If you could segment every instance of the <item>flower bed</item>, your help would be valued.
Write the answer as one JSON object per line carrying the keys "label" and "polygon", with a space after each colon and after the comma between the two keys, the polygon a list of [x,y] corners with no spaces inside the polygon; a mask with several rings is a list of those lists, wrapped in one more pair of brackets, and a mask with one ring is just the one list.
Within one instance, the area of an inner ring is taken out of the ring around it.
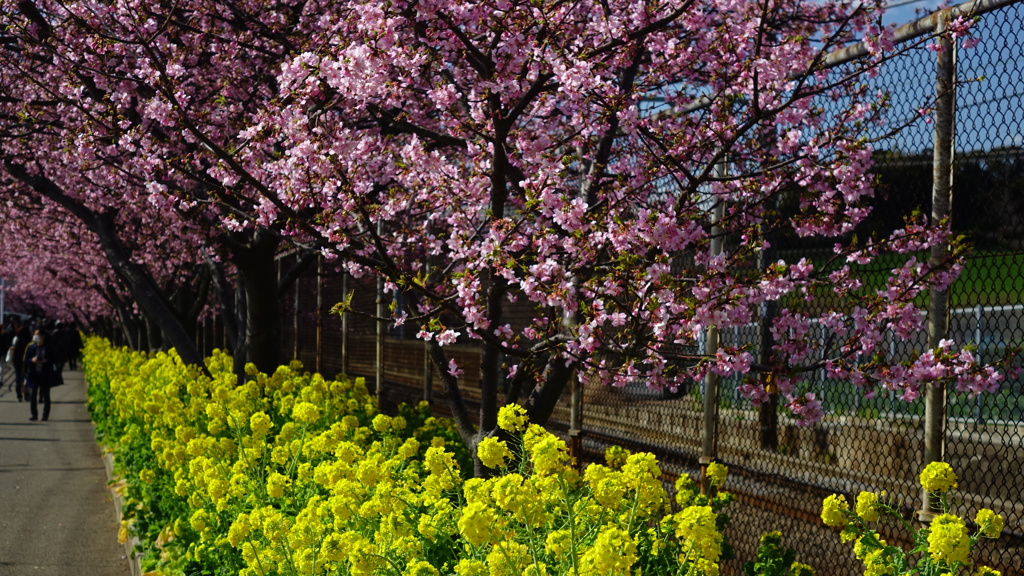
{"label": "flower bed", "polygon": [[[101,443],[114,452],[117,473],[126,485],[122,536],[138,536],[144,569],[153,574],[237,574],[241,575],[346,574],[537,576],[548,574],[718,574],[718,561],[728,551],[721,534],[728,495],[700,496],[687,476],[679,479],[674,505],[661,481],[654,456],[611,449],[607,465],[590,465],[582,475],[573,467],[563,441],[529,422],[518,405],[501,409],[502,437],[483,441],[478,456],[496,472],[490,479],[465,478],[470,463],[451,422],[430,417],[424,405],[392,417],[382,415],[361,380],[326,380],[294,363],[269,375],[253,373],[250,382],[236,387],[229,356],[217,353],[207,361],[212,378],[182,364],[173,353],[148,355],[112,348],[105,340],[89,339],[86,350],[89,405]],[[724,479],[724,467],[713,467],[716,489]]]}
{"label": "flower bed", "polygon": [[[498,415],[502,435],[482,441],[477,456],[495,473],[489,478],[466,478],[472,463],[450,421],[431,417],[427,406],[403,407],[396,417],[381,414],[361,379],[328,381],[294,363],[268,375],[253,372],[249,381],[238,387],[228,356],[216,352],[207,362],[211,377],[183,364],[173,353],[148,355],[115,348],[95,337],[86,344],[86,376],[89,383],[89,406],[100,442],[115,455],[116,473],[125,489],[121,538],[137,537],[144,571],[151,575],[363,575],[426,576],[665,575],[716,576],[719,561],[731,554],[722,534],[730,495],[723,491],[725,466],[709,465],[710,496],[699,495],[689,476],[681,476],[670,499],[654,456],[612,447],[604,464],[590,464],[581,474],[571,462],[564,441],[527,421],[521,406],[505,406]],[[852,511],[841,494],[824,500],[822,522],[841,528],[844,541],[855,540],[855,552],[869,574],[960,574],[977,567],[977,574],[992,575],[998,572],[972,565],[968,556],[980,537],[998,537],[1003,518],[985,509],[972,537],[962,519],[950,513],[949,493],[957,481],[947,464],[935,463],[922,472],[922,486],[934,493],[940,515],[930,528],[914,529],[884,497],[863,492]],[[744,565],[748,576],[808,576],[815,572],[782,547],[779,532],[764,536],[756,559]],[[885,543],[871,525],[887,515],[914,532],[915,549],[906,552]]]}

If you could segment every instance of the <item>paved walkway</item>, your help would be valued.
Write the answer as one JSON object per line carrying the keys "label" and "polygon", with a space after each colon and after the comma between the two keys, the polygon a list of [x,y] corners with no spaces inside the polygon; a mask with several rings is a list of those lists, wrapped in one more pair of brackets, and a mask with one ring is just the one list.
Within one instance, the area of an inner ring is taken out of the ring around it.
{"label": "paved walkway", "polygon": [[117,542],[117,522],[103,464],[85,404],[85,386],[81,372],[65,371],[65,385],[52,390],[52,407],[49,422],[29,422],[29,403],[17,401],[16,395],[5,386],[0,391],[0,576],[130,576],[131,571],[124,547]]}

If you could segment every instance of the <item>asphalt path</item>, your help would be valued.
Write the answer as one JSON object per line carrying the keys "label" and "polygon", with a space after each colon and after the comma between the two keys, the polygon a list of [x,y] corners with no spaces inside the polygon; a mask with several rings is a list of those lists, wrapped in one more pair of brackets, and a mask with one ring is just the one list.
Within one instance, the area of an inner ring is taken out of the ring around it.
{"label": "asphalt path", "polygon": [[20,402],[6,384],[0,390],[0,576],[131,576],[131,568],[124,548],[117,540],[118,524],[104,466],[85,403],[86,388],[81,372],[64,371],[65,385],[52,389],[52,406],[49,421],[30,421],[29,402]]}

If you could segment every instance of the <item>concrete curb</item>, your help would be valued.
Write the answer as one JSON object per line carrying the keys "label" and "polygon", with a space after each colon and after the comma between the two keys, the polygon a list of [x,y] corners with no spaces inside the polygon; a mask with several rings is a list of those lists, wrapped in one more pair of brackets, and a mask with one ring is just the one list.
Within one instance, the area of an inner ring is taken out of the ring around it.
{"label": "concrete curb", "polygon": [[[108,485],[112,498],[114,504],[116,521],[120,524],[122,517],[122,509],[123,505],[122,496],[115,487],[114,483],[116,479],[114,472],[114,460],[112,454],[101,448],[102,452],[102,457],[108,481]],[[130,535],[124,544],[126,555],[128,559],[131,570],[132,576],[142,576],[141,561],[141,556],[135,553],[135,549],[139,542],[138,538]]]}

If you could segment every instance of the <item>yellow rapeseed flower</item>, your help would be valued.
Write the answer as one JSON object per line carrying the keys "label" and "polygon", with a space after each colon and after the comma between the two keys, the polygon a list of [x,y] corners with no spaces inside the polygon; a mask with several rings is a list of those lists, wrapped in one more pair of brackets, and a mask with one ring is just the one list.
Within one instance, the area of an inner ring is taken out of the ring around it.
{"label": "yellow rapeseed flower", "polygon": [[505,540],[492,547],[487,556],[487,562],[490,576],[522,576],[525,569],[531,560],[528,549],[522,544],[513,541]]}
{"label": "yellow rapeseed flower", "polygon": [[272,426],[272,422],[269,416],[263,412],[255,412],[250,418],[250,428],[254,437],[261,439],[267,435]]}
{"label": "yellow rapeseed flower", "polygon": [[479,501],[466,505],[463,509],[458,524],[460,532],[467,541],[474,545],[479,545],[493,541],[496,535],[492,531],[497,519],[494,510]]}
{"label": "yellow rapeseed flower", "polygon": [[378,432],[383,432],[387,431],[391,429],[391,418],[383,414],[377,414],[373,419],[371,424],[374,430]]}
{"label": "yellow rapeseed flower", "polygon": [[718,531],[716,526],[717,514],[713,512],[710,506],[691,506],[675,515],[676,527],[675,537],[686,542],[702,557],[713,562],[717,562],[721,554],[722,534]]}
{"label": "yellow rapeseed flower", "polygon": [[488,571],[487,566],[483,561],[468,559],[461,559],[455,567],[455,573],[460,576],[488,576]]}
{"label": "yellow rapeseed flower", "polygon": [[790,576],[816,576],[816,572],[812,566],[798,562],[794,562],[790,568]]}
{"label": "yellow rapeseed flower", "polygon": [[675,499],[679,506],[684,508],[692,504],[694,499],[698,493],[696,483],[691,479],[689,475],[685,473],[681,473],[678,477],[674,485],[676,492]]}
{"label": "yellow rapeseed flower", "polygon": [[844,496],[834,494],[824,498],[821,518],[825,525],[832,527],[845,527],[849,522],[847,515],[849,508],[848,504]]}
{"label": "yellow rapeseed flower", "polygon": [[610,509],[616,509],[621,503],[626,490],[626,486],[621,477],[621,473],[599,464],[591,464],[585,469],[584,478],[588,484],[595,499],[603,506]]}
{"label": "yellow rapeseed flower", "polygon": [[277,472],[273,472],[268,477],[266,485],[266,489],[269,496],[273,498],[280,498],[284,497],[286,488],[290,486],[292,482],[292,479]]}
{"label": "yellow rapeseed flower", "polygon": [[235,549],[247,538],[253,528],[250,523],[248,514],[240,513],[233,522],[228,532],[228,540]]}
{"label": "yellow rapeseed flower", "polygon": [[968,530],[964,522],[960,517],[950,514],[940,514],[933,519],[929,529],[928,540],[928,552],[936,562],[944,561],[948,564],[967,561],[970,549]]}
{"label": "yellow rapeseed flower", "polygon": [[438,570],[431,565],[430,563],[423,560],[418,560],[409,563],[403,573],[403,576],[438,576],[439,574]]}
{"label": "yellow rapeseed flower", "polygon": [[190,524],[193,529],[198,532],[202,532],[207,529],[209,520],[209,513],[204,509],[200,508],[194,512],[190,518]]}
{"label": "yellow rapeseed flower", "polygon": [[949,464],[944,462],[932,462],[926,466],[920,475],[919,480],[924,489],[928,492],[945,492],[953,488],[958,487],[957,477]]}
{"label": "yellow rapeseed flower", "polygon": [[545,542],[545,550],[551,557],[562,557],[570,551],[572,546],[571,531],[566,529],[550,531]]}
{"label": "yellow rapeseed flower", "polygon": [[978,512],[975,518],[975,522],[979,527],[979,533],[983,536],[989,538],[997,538],[1000,536],[1005,524],[1002,516],[987,508],[981,508]]}
{"label": "yellow rapeseed flower", "polygon": [[299,402],[292,408],[292,416],[296,421],[309,424],[314,423],[320,419],[320,410],[315,404],[308,402]]}
{"label": "yellow rapeseed flower", "polygon": [[411,437],[406,439],[402,445],[397,450],[398,455],[404,459],[411,459],[419,452],[420,442],[415,438]]}
{"label": "yellow rapeseed flower", "polygon": [[487,437],[480,441],[477,447],[477,455],[482,463],[489,468],[495,469],[504,467],[507,461],[512,455],[505,442],[493,437]]}
{"label": "yellow rapeseed flower", "polygon": [[585,551],[583,561],[588,564],[592,564],[598,574],[608,574],[614,572],[627,572],[637,560],[637,548],[636,543],[626,531],[616,526],[606,526],[600,532],[592,547]]}
{"label": "yellow rapeseed flower", "polygon": [[706,471],[709,482],[712,487],[721,488],[724,484],[729,469],[724,465],[714,462],[708,464]]}
{"label": "yellow rapeseed flower", "polygon": [[517,404],[507,404],[499,409],[498,418],[498,425],[501,429],[511,433],[517,433],[526,430],[528,423],[528,417],[525,408]]}
{"label": "yellow rapeseed flower", "polygon": [[542,476],[555,474],[564,469],[569,460],[568,451],[564,441],[552,435],[548,434],[536,442],[533,446],[529,448],[531,460],[535,473]]}
{"label": "yellow rapeseed flower", "polygon": [[857,497],[856,506],[856,512],[859,517],[868,522],[873,522],[879,520],[878,499],[879,497],[877,493],[861,491]]}
{"label": "yellow rapeseed flower", "polygon": [[604,456],[607,466],[614,469],[618,469],[622,467],[631,453],[629,450],[617,445],[612,445],[606,449]]}

